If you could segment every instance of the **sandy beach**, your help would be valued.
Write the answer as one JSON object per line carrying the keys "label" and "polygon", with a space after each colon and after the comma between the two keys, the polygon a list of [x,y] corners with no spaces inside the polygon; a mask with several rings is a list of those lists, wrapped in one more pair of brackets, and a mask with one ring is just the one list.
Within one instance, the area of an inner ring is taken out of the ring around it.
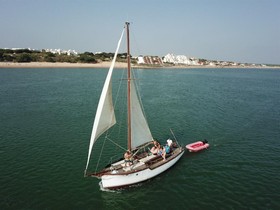
{"label": "sandy beach", "polygon": [[[111,62],[105,62],[93,64],[85,63],[61,63],[41,62],[36,62],[24,63],[4,62],[0,62],[0,68],[109,68],[111,64]],[[123,68],[127,66],[126,63],[121,63],[119,62],[115,64],[116,69],[117,68]]]}
{"label": "sandy beach", "polygon": [[[4,62],[0,62],[0,68],[109,68],[111,64],[111,62],[102,62],[94,64],[86,63],[61,63],[55,62],[57,63],[45,62],[36,62],[24,63]],[[227,66],[209,66],[211,65],[197,66],[178,65],[172,66],[154,66],[136,65],[132,65],[132,67],[137,68],[145,68],[149,69],[154,68],[175,68],[173,69],[180,68],[232,68],[273,68],[280,69],[280,66]],[[115,64],[115,68],[126,68],[128,64],[121,62],[116,62]]]}

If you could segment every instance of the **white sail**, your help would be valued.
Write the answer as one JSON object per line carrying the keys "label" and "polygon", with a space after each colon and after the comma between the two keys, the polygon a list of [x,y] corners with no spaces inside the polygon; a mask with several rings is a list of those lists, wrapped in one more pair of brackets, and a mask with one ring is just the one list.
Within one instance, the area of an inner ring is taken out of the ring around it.
{"label": "white sail", "polygon": [[131,137],[132,141],[131,144],[133,149],[140,145],[141,145],[152,140],[152,135],[149,128],[145,117],[142,110],[137,94],[136,88],[134,82],[133,78],[131,81],[131,131],[132,135]]}
{"label": "white sail", "polygon": [[122,32],[120,39],[118,42],[117,49],[116,49],[114,57],[107,75],[103,88],[99,101],[93,126],[90,142],[88,154],[88,157],[85,171],[87,170],[89,162],[91,156],[92,148],[95,142],[100,135],[101,135],[116,123],[115,115],[114,110],[112,98],[112,88],[111,79],[113,70],[117,56],[121,41],[124,33],[125,28]]}

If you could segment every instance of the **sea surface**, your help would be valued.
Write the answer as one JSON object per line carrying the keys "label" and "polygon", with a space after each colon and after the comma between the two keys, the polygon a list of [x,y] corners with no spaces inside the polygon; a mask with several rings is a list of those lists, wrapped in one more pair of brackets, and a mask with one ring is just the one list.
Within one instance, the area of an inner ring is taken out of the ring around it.
{"label": "sea surface", "polygon": [[177,164],[168,171],[149,181],[126,189],[115,191],[105,191],[100,188],[98,179],[83,176],[86,163],[90,135],[97,105],[107,71],[106,69],[65,68],[35,69],[5,69],[0,69],[0,209],[140,209],[214,209],[263,209],[275,210],[280,209],[280,71],[272,69],[167,69],[137,70],[137,77],[145,110],[153,136],[163,143],[170,135],[170,127],[175,134],[178,141],[183,145],[202,139],[207,139],[210,144],[209,149],[196,153],[186,152]]}

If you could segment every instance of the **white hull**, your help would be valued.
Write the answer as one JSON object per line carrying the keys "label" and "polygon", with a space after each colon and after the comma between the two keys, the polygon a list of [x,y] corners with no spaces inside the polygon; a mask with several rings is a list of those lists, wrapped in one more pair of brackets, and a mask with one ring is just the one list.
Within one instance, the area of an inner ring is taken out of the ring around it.
{"label": "white hull", "polygon": [[117,174],[109,175],[105,175],[101,176],[103,189],[104,188],[118,188],[142,182],[152,178],[156,176],[165,171],[174,165],[181,157],[184,153],[184,151],[175,158],[169,161],[164,164],[157,167],[153,169],[147,168],[143,170],[132,173],[119,175]]}

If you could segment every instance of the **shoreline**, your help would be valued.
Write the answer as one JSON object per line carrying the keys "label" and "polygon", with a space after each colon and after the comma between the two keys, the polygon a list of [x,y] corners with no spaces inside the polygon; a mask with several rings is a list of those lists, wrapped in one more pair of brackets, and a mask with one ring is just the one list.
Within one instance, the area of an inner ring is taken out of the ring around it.
{"label": "shoreline", "polygon": [[[0,62],[0,68],[107,68],[105,69],[110,68],[111,62],[102,62],[94,64],[86,63],[62,63],[40,62],[21,63],[7,62]],[[201,66],[189,66],[185,65],[167,66],[169,65],[163,66],[154,66],[136,65],[132,65],[132,68],[151,69],[157,69],[155,68],[164,69],[179,69],[200,68],[241,68],[250,69],[248,68],[256,69],[260,68],[261,69],[265,69],[269,68],[276,69],[280,69],[280,66],[240,66],[242,65],[234,66],[209,66],[211,65],[205,66],[207,65]],[[126,68],[128,64],[121,62],[116,62],[115,64],[115,68]]]}
{"label": "shoreline", "polygon": [[[105,62],[93,64],[87,63],[66,63],[58,62],[54,63],[48,62],[36,62],[24,63],[4,62],[0,62],[0,68],[109,68],[111,64],[111,62]],[[118,68],[123,68],[127,66],[126,63],[124,63],[116,62],[115,67]]]}

